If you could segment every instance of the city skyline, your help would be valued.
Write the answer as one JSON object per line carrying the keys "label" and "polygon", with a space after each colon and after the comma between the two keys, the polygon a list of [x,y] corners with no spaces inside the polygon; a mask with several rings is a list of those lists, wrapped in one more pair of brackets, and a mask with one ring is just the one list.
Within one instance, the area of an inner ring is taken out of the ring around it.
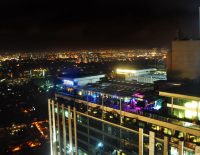
{"label": "city skyline", "polygon": [[140,0],[92,0],[63,2],[53,1],[27,1],[23,0],[13,1],[1,1],[0,10],[0,116],[0,155],[200,155],[200,47],[200,0],[154,0],[150,1]]}

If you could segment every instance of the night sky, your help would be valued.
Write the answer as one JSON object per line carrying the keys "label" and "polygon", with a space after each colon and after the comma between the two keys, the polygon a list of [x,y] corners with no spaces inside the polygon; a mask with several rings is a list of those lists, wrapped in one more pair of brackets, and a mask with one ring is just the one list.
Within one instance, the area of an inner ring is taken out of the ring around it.
{"label": "night sky", "polygon": [[21,49],[64,48],[135,48],[158,47],[170,47],[171,40],[175,38],[177,29],[182,30],[182,35],[186,38],[198,38],[198,6],[200,6],[200,0],[81,0],[74,0],[62,2],[56,1],[43,1],[36,0],[32,1],[24,0],[5,0],[0,2],[0,49]]}

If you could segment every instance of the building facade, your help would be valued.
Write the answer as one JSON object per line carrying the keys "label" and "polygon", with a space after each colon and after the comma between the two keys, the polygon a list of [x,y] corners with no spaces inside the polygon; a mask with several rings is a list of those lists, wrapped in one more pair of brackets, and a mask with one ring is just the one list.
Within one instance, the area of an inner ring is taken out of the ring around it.
{"label": "building facade", "polygon": [[[51,155],[64,154],[87,154],[91,155],[95,154],[108,155],[115,154],[134,155],[148,155],[200,155],[200,127],[198,124],[199,116],[200,98],[194,96],[189,98],[185,96],[170,94],[166,92],[160,92],[160,97],[151,99],[143,94],[147,91],[151,90],[151,86],[144,86],[144,84],[135,84],[129,87],[138,88],[130,93],[126,91],[130,89],[126,84],[123,88],[127,87],[127,89],[121,90],[122,89],[121,85],[102,83],[101,86],[96,84],[96,85],[79,88],[74,88],[70,86],[71,90],[65,89],[65,91],[55,93],[55,98],[49,100],[49,115],[50,137]],[[185,103],[181,107],[177,99],[193,100],[191,102],[196,104],[197,108],[191,107],[189,103]],[[181,111],[185,108],[184,114],[177,114],[177,110]],[[196,114],[190,114],[190,112],[196,110]],[[187,109],[187,105],[192,108]]]}
{"label": "building facade", "polygon": [[173,51],[169,52],[168,59],[168,69],[169,77],[173,79],[191,79],[189,80],[199,79],[200,77],[200,67],[199,69],[200,63],[199,59],[200,55],[200,50],[199,52],[200,46],[200,41],[198,40],[178,40],[172,42],[172,50]]}
{"label": "building facade", "polygon": [[152,84],[156,81],[163,80],[167,80],[166,72],[164,71],[158,71],[158,70],[154,68],[151,68],[147,69],[137,69],[133,70],[129,69],[116,69],[116,71],[115,78],[118,79],[122,79],[127,81],[131,81],[136,80],[137,82],[144,83],[152,83]]}

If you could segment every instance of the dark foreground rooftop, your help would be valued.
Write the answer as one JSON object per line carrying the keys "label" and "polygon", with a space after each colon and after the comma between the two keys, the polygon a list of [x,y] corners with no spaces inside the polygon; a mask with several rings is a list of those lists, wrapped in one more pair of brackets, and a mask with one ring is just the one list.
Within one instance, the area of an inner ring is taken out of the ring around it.
{"label": "dark foreground rooftop", "polygon": [[94,84],[89,84],[83,87],[82,88],[82,89],[91,91],[104,93],[106,94],[110,94],[114,95],[127,97],[128,96],[132,96],[134,92],[139,92],[143,93],[144,92],[153,90],[153,85],[151,84],[138,83],[135,81],[122,81],[124,82],[120,81],[112,80],[112,81],[96,83]]}
{"label": "dark foreground rooftop", "polygon": [[178,94],[191,96],[200,97],[200,84],[190,84],[184,85],[184,84],[182,85],[173,87],[163,90],[160,91],[165,92],[171,93]]}

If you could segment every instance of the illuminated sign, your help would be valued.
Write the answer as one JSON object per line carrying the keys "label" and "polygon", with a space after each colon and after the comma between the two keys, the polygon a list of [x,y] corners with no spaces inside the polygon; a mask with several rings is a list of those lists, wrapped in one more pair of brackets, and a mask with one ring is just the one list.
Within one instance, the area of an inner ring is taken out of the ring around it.
{"label": "illuminated sign", "polygon": [[73,86],[74,84],[74,82],[70,80],[63,80],[63,84],[66,85]]}

